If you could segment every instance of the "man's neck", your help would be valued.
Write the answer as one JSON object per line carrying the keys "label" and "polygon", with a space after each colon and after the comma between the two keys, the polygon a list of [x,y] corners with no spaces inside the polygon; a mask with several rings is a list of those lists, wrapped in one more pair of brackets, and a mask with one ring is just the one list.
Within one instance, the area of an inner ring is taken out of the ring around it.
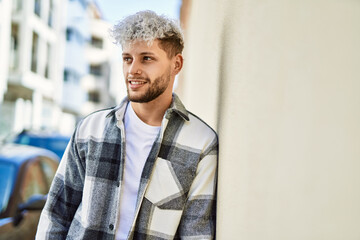
{"label": "man's neck", "polygon": [[131,102],[131,105],[134,111],[139,118],[144,122],[149,125],[154,126],[161,126],[161,123],[164,115],[166,111],[170,106],[172,101],[172,94],[170,97],[162,98],[153,100],[153,101],[145,103],[141,103]]}

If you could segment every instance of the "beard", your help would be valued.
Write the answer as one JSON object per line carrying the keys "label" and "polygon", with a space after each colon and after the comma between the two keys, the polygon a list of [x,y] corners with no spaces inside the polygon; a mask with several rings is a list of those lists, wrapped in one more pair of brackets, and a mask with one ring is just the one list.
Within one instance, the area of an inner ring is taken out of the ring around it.
{"label": "beard", "polygon": [[128,86],[127,91],[128,99],[133,102],[142,103],[147,103],[155,99],[161,95],[167,88],[169,84],[170,80],[170,71],[168,71],[161,76],[157,78],[152,81],[148,78],[143,78],[148,81],[147,82],[146,84],[150,84],[146,92],[141,95],[133,94],[129,91],[129,87]]}

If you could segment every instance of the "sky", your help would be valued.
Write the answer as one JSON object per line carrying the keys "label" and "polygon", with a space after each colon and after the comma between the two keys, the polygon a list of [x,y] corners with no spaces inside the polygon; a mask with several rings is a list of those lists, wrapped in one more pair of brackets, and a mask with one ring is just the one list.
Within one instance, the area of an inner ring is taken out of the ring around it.
{"label": "sky", "polygon": [[109,21],[111,24],[115,24],[120,20],[128,15],[135,13],[142,10],[152,10],[159,14],[164,14],[172,18],[179,19],[179,15],[181,0],[95,0],[101,11],[105,20]]}

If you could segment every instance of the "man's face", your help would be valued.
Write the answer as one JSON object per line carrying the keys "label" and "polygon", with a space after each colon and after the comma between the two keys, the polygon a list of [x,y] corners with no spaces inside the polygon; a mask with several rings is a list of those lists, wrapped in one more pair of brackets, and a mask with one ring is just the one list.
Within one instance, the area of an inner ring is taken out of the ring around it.
{"label": "man's face", "polygon": [[155,40],[151,46],[148,46],[146,42],[138,41],[132,44],[123,47],[123,70],[126,83],[129,101],[144,103],[149,102],[157,98],[166,91],[168,92],[172,92],[173,78],[171,68],[173,61],[168,58],[166,52],[158,47],[158,40]]}

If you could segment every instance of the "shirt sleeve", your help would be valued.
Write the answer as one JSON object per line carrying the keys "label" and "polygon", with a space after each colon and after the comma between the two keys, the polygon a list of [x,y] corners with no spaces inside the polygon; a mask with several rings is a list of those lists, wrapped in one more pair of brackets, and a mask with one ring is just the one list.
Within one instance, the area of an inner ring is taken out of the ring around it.
{"label": "shirt sleeve", "polygon": [[179,237],[182,239],[215,239],[216,221],[216,200],[218,153],[218,140],[216,138],[205,153],[199,163],[195,177],[190,189],[178,230]]}
{"label": "shirt sleeve", "polygon": [[76,130],[66,149],[49,191],[46,203],[40,217],[37,232],[36,239],[52,239],[50,240],[59,239],[65,239],[74,216],[81,201],[82,197],[82,192],[84,180],[85,170],[83,163],[79,155],[76,140],[76,135],[77,131]]}

